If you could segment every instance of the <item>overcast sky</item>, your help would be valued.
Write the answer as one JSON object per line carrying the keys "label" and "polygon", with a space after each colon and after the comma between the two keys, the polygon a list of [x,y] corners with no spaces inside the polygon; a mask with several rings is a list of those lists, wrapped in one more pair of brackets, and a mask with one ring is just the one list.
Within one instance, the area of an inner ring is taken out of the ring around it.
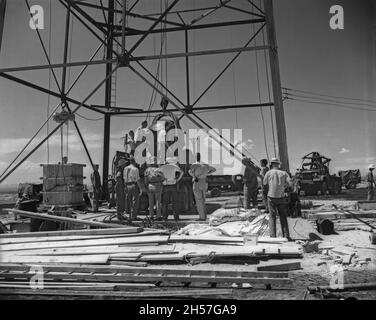
{"label": "overcast sky", "polygon": [[[376,101],[375,88],[376,67],[375,63],[376,37],[375,8],[371,0],[314,0],[286,0],[274,2],[282,86],[292,89],[341,97]],[[317,151],[333,159],[332,171],[354,168],[365,169],[369,163],[376,162],[375,133],[376,106],[363,106],[368,103],[363,101],[344,100],[351,109],[331,105],[284,100],[290,166],[293,173],[299,167],[301,157],[308,152]],[[46,119],[48,107],[48,96],[0,77],[0,171],[12,160]],[[33,65],[46,63],[36,32],[29,28],[29,17],[24,0],[13,0],[8,2],[2,47],[0,54],[0,67]],[[198,104],[198,106],[255,103],[259,103],[256,57],[254,52],[244,52],[236,62]],[[229,110],[199,114],[202,118],[216,128],[243,128],[243,138],[249,151],[258,159],[266,157],[266,151],[260,109],[250,109]],[[198,32],[191,32],[189,40],[192,51],[244,46],[253,33],[253,26],[238,26],[230,28],[210,29]],[[30,0],[30,4],[41,4],[45,10],[45,27],[41,34],[47,46],[51,35],[51,60],[55,63],[62,62],[65,13],[58,1],[52,0],[52,16],[50,16],[50,0]],[[235,54],[191,57],[191,100],[195,100]],[[118,74],[117,106],[148,108],[153,91],[130,70],[121,69]],[[100,115],[82,108],[78,113],[91,121],[78,117],[77,120],[95,162],[102,164],[102,144],[103,122]],[[87,60],[100,43],[77,21],[73,23],[71,61]],[[4,183],[13,184],[22,181],[38,181],[42,173],[39,164],[47,162],[47,152],[45,145]],[[91,66],[71,93],[71,97],[81,101],[104,78],[104,66]],[[173,59],[168,62],[168,86],[181,100],[186,101],[184,59]],[[124,117],[113,117],[111,129],[111,159],[116,151],[122,149],[121,137],[126,130],[135,129],[144,118]],[[69,138],[69,158],[71,162],[88,163],[72,124],[68,128]],[[331,30],[329,26],[329,8],[335,4],[342,5],[345,13],[345,30]],[[149,55],[159,53],[161,41],[160,36],[152,35],[135,51],[134,55]],[[223,8],[205,19],[200,23],[248,18],[246,14]],[[259,52],[257,57],[261,97],[261,102],[268,102],[268,95],[263,52]],[[15,72],[20,77],[48,88],[48,71]],[[167,52],[181,52],[185,49],[182,34],[168,34]],[[274,155],[270,111],[267,107],[264,111],[267,146],[270,157]],[[160,0],[141,0],[134,12],[160,12]],[[60,138],[59,133],[50,140],[50,162],[59,162]],[[218,0],[182,0],[178,8],[200,7],[218,3]],[[89,104],[104,104],[104,91],[101,90],[90,99]],[[233,5],[248,10],[252,10],[247,0],[233,0]],[[147,29],[151,24],[141,24],[134,19],[129,21],[129,26]],[[158,61],[144,63],[155,74]],[[72,68],[69,79],[71,83],[81,68]],[[181,123],[184,129],[194,128],[193,124],[186,120]],[[195,13],[182,16],[188,22],[199,15]],[[50,98],[50,111],[58,102],[55,98]],[[159,108],[160,97],[156,97],[153,109]],[[102,19],[101,14],[88,11],[98,20]],[[261,34],[253,44],[263,45]],[[136,38],[128,38],[127,47],[131,47]],[[42,139],[47,134],[44,129],[35,141]],[[96,59],[104,58],[102,49]],[[56,85],[52,82],[51,89],[57,91]],[[50,129],[57,125],[50,121]],[[59,82],[62,73],[57,71]],[[367,108],[375,111],[367,111],[360,108]],[[87,167],[86,176],[90,173]]]}

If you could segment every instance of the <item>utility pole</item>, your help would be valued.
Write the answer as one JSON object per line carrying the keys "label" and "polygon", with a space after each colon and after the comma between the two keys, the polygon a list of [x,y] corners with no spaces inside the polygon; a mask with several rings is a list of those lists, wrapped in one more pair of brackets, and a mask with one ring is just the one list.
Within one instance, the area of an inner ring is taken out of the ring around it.
{"label": "utility pole", "polygon": [[273,0],[264,0],[264,7],[266,19],[266,24],[269,49],[269,55],[271,74],[272,83],[275,114],[276,126],[278,142],[279,156],[282,163],[282,168],[290,173],[289,164],[287,142],[286,129],[282,96],[282,92],[280,74],[276,35],[273,8]]}
{"label": "utility pole", "polygon": [[[104,118],[104,130],[103,153],[103,169],[102,173],[103,181],[103,187],[104,199],[108,199],[108,185],[109,163],[110,141],[111,117],[107,112]],[[114,0],[109,0],[109,6],[108,19],[107,24],[108,22],[107,42],[106,59],[109,60],[113,58],[113,52],[112,54],[113,44],[113,35],[114,13]],[[111,90],[112,84],[111,77],[109,77],[106,82],[105,89],[105,105],[108,111],[111,107]],[[110,75],[112,71],[112,64],[107,62],[106,67],[106,76]]]}

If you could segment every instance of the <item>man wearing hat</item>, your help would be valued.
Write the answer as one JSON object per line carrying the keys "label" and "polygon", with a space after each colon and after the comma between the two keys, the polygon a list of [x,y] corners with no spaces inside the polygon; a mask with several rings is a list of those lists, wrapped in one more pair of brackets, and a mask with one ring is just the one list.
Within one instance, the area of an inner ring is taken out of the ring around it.
{"label": "man wearing hat", "polygon": [[197,162],[193,163],[190,168],[189,173],[193,178],[193,191],[196,203],[196,207],[199,214],[201,220],[206,221],[206,193],[208,189],[207,176],[215,172],[217,170],[205,163],[201,162],[201,155],[198,153],[196,156]]}
{"label": "man wearing hat", "polygon": [[287,217],[288,217],[288,210],[287,199],[285,196],[285,189],[291,185],[291,181],[290,177],[288,173],[280,169],[280,161],[276,158],[271,159],[271,166],[270,170],[266,173],[263,182],[263,184],[268,187],[269,222],[270,236],[276,238],[276,218],[277,214],[279,215],[283,237],[290,239]]}
{"label": "man wearing hat", "polygon": [[156,216],[157,220],[161,220],[162,216],[161,215],[161,203],[163,182],[165,179],[163,172],[158,168],[157,160],[156,157],[150,157],[148,163],[148,168],[145,170],[144,175],[145,184],[147,191],[149,203],[149,213],[151,218],[153,218],[155,213],[154,207],[155,205],[157,213]]}
{"label": "man wearing hat", "polygon": [[183,172],[177,164],[177,158],[167,158],[166,163],[160,167],[160,169],[164,176],[162,196],[162,211],[163,217],[166,221],[168,218],[168,204],[172,201],[172,207],[175,220],[178,221],[179,219],[178,191],[178,182],[183,178]]}
{"label": "man wearing hat", "polygon": [[367,189],[367,200],[369,201],[373,200],[374,196],[374,189],[375,183],[373,173],[375,166],[376,165],[372,164],[368,166],[369,171],[367,175],[367,179],[366,179],[368,184]]}
{"label": "man wearing hat", "polygon": [[258,178],[259,172],[259,171],[257,167],[252,163],[251,159],[247,158],[243,158],[241,163],[245,166],[244,175],[243,173],[244,193],[244,209],[249,209],[251,208],[251,204],[252,202],[252,207],[257,208],[258,181],[257,176]]}

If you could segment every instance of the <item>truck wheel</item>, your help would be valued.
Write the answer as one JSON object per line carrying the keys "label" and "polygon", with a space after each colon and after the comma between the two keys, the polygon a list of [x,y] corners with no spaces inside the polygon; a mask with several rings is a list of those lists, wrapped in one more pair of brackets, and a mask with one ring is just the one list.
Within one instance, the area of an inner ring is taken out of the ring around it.
{"label": "truck wheel", "polygon": [[351,182],[349,185],[349,189],[356,189],[356,183],[355,182]]}
{"label": "truck wheel", "polygon": [[210,191],[210,196],[213,197],[219,197],[221,194],[221,190],[217,188],[215,188]]}

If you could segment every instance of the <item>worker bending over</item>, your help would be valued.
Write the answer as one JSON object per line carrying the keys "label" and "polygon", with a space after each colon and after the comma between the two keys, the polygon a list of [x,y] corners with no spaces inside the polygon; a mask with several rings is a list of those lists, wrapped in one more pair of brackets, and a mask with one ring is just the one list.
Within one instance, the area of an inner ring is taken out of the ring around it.
{"label": "worker bending over", "polygon": [[174,218],[177,222],[179,219],[179,215],[178,192],[178,183],[182,178],[183,172],[177,164],[176,159],[172,158],[168,158],[165,164],[160,167],[160,169],[164,175],[163,188],[162,195],[163,219],[167,221],[168,217],[168,204],[172,202],[172,206]]}
{"label": "worker bending over", "polygon": [[137,220],[138,213],[139,209],[139,201],[141,193],[141,188],[139,170],[136,165],[135,158],[131,155],[129,160],[130,164],[124,169],[125,193],[126,199],[125,204],[127,213],[129,214],[129,221]]}
{"label": "worker bending over", "polygon": [[156,216],[157,220],[162,220],[161,211],[161,206],[162,194],[163,182],[165,178],[163,173],[158,166],[156,157],[151,157],[149,160],[148,167],[145,171],[144,176],[145,184],[148,196],[149,204],[149,213],[151,218],[154,218],[155,212],[154,207],[155,205],[157,213]]}
{"label": "worker bending over", "polygon": [[374,196],[374,192],[375,182],[373,174],[374,168],[375,170],[375,165],[372,164],[368,166],[369,171],[367,175],[367,200],[369,201],[373,200]]}
{"label": "worker bending over", "polygon": [[284,171],[279,169],[281,162],[275,158],[271,160],[271,168],[265,175],[263,182],[264,185],[268,186],[268,194],[269,216],[269,221],[270,237],[276,237],[276,218],[277,214],[279,215],[283,237],[285,237],[290,240],[287,216],[288,218],[288,210],[287,199],[285,196],[285,189],[291,185],[291,181],[290,177],[288,173]]}
{"label": "worker bending over", "polygon": [[244,209],[249,209],[251,208],[251,204],[252,202],[252,207],[257,208],[257,204],[258,186],[259,186],[258,181],[259,170],[258,169],[252,162],[249,158],[244,158],[243,157],[242,162],[245,167],[244,174],[243,173],[244,193],[245,202],[244,205]]}
{"label": "worker bending over", "polygon": [[197,157],[197,162],[193,163],[190,168],[189,173],[193,179],[193,191],[195,199],[197,211],[198,211],[200,218],[199,220],[205,221],[207,216],[206,207],[206,193],[208,189],[207,176],[215,172],[216,169],[202,162],[201,161],[201,156],[199,153],[195,156]]}

